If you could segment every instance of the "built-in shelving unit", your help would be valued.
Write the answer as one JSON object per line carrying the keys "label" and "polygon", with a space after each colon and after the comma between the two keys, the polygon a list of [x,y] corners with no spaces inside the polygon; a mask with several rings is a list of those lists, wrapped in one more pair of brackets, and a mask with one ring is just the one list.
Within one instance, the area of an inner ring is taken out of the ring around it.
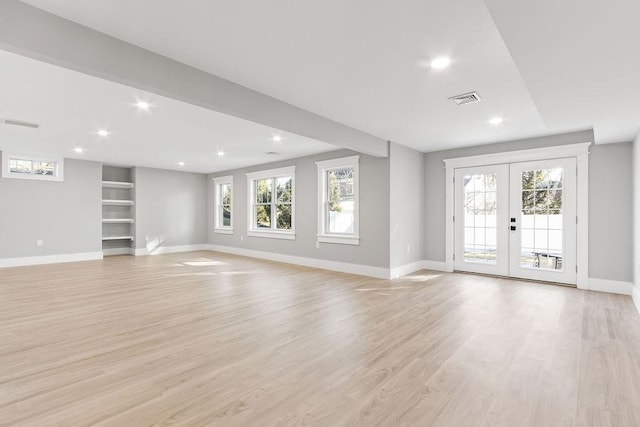
{"label": "built-in shelving unit", "polygon": [[104,256],[130,254],[133,249],[135,216],[134,201],[135,196],[132,169],[128,168],[108,166],[103,166],[102,197],[102,247]]}
{"label": "built-in shelving unit", "polygon": [[132,240],[135,238],[132,236],[103,236],[102,239],[102,241],[106,241],[125,240]]}
{"label": "built-in shelving unit", "polygon": [[106,181],[105,181],[102,181],[102,186],[105,188],[122,188],[129,189],[134,188],[134,184],[131,182]]}
{"label": "built-in shelving unit", "polygon": [[103,199],[102,202],[103,206],[109,205],[118,206],[131,206],[135,205],[133,200],[128,200],[108,199]]}
{"label": "built-in shelving unit", "polygon": [[103,218],[102,221],[103,224],[132,224],[134,223],[134,219],[132,218]]}

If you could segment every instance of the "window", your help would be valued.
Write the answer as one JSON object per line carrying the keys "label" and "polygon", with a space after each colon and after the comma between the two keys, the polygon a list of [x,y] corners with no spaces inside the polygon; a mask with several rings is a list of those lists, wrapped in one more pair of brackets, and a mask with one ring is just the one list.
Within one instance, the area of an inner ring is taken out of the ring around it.
{"label": "window", "polygon": [[44,180],[63,181],[63,163],[62,159],[48,159],[34,158],[30,156],[5,154],[3,152],[2,177],[9,178],[36,179]]}
{"label": "window", "polygon": [[359,155],[345,158],[317,162],[318,172],[318,242],[359,245]]}
{"label": "window", "polygon": [[233,176],[226,176],[214,178],[215,195],[214,228],[215,233],[233,234],[233,215],[232,211],[233,187]]}
{"label": "window", "polygon": [[247,174],[249,199],[248,208],[249,227],[248,235],[255,237],[266,237],[288,239],[295,239],[295,167],[284,168],[250,173]]}

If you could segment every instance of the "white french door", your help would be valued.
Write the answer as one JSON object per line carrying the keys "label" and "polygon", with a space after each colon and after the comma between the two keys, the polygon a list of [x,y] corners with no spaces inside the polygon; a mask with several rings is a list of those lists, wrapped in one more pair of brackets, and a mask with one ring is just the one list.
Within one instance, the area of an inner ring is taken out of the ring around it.
{"label": "white french door", "polygon": [[499,275],[509,276],[509,253],[507,241],[509,235],[506,225],[508,221],[509,199],[503,196],[508,193],[509,179],[509,165],[492,165],[455,170],[455,231],[455,256],[454,261],[456,270]]}
{"label": "white french door", "polygon": [[576,284],[576,158],[569,158],[455,169],[455,249],[454,266],[456,270],[572,284]]}

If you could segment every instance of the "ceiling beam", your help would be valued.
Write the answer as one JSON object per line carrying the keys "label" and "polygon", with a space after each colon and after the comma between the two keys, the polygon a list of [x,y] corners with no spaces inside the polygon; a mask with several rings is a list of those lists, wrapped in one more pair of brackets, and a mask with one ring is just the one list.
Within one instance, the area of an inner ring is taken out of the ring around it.
{"label": "ceiling beam", "polygon": [[15,53],[188,103],[219,112],[363,153],[381,157],[388,157],[388,141],[305,110],[142,48],[133,45],[31,6],[16,0],[1,0],[0,5],[0,48]]}

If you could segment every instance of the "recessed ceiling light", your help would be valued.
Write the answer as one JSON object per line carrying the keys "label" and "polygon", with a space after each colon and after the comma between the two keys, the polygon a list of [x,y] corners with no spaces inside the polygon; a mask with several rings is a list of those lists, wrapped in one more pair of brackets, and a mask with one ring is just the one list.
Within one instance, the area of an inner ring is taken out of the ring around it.
{"label": "recessed ceiling light", "polygon": [[140,110],[146,111],[149,110],[150,106],[150,105],[148,102],[144,101],[141,100],[136,103],[136,107]]}
{"label": "recessed ceiling light", "polygon": [[110,132],[104,129],[99,129],[96,134],[102,137],[108,137],[110,134]]}
{"label": "recessed ceiling light", "polygon": [[489,124],[494,125],[498,125],[504,122],[502,117],[494,117],[489,120]]}
{"label": "recessed ceiling light", "polygon": [[180,162],[179,160],[178,165],[182,167],[185,166],[185,162],[181,161]]}
{"label": "recessed ceiling light", "polygon": [[447,57],[438,57],[431,61],[430,65],[432,69],[440,70],[446,68],[450,65],[451,61],[451,59]]}
{"label": "recessed ceiling light", "polygon": [[81,147],[75,147],[73,151],[76,153],[80,154],[84,152],[84,149]]}
{"label": "recessed ceiling light", "polygon": [[222,151],[220,149],[217,153],[217,155],[220,157],[222,157],[226,154]]}
{"label": "recessed ceiling light", "polygon": [[282,137],[279,135],[275,135],[272,137],[272,141],[276,142],[280,142],[282,141]]}

